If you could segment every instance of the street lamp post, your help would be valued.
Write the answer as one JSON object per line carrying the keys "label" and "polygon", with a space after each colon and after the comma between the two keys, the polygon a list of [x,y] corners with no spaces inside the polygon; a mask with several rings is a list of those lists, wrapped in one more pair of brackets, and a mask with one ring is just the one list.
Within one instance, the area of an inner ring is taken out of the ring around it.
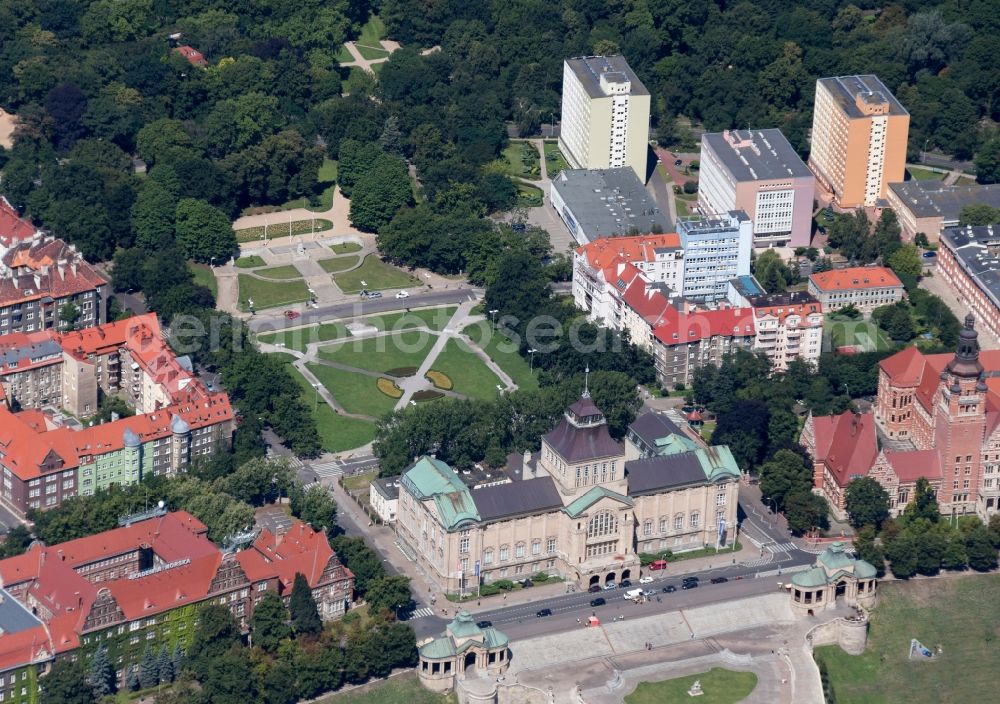
{"label": "street lamp post", "polygon": [[318,392],[321,385],[317,383],[313,383],[312,385],[314,389],[314,414],[318,409],[318,398],[319,396]]}
{"label": "street lamp post", "polygon": [[528,349],[529,357],[529,372],[533,375],[533,361],[534,355],[538,350],[534,348]]}
{"label": "street lamp post", "polygon": [[500,311],[497,309],[492,309],[488,311],[491,317],[492,325],[492,331],[495,332],[496,330],[496,314]]}

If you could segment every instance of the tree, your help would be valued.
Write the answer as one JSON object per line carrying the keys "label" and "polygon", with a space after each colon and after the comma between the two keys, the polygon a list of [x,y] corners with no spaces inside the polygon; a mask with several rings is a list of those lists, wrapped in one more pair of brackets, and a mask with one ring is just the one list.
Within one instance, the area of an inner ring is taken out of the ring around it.
{"label": "tree", "polygon": [[61,330],[70,331],[74,329],[81,315],[81,311],[79,307],[75,305],[72,301],[68,301],[59,308],[58,317]]}
{"label": "tree", "polygon": [[367,546],[363,538],[352,538],[345,535],[339,535],[331,541],[331,545],[339,557],[341,561],[355,575],[355,589],[360,596],[365,597],[370,584],[385,576],[385,569],[381,560],[375,552]]}
{"label": "tree", "polygon": [[115,671],[108,657],[106,648],[100,647],[94,653],[91,659],[88,678],[89,683],[95,699],[99,699],[116,691],[116,680]]}
{"label": "tree", "polygon": [[920,477],[916,483],[913,498],[906,508],[904,514],[908,522],[918,519],[923,518],[934,524],[940,520],[940,514],[935,492],[926,478]]}
{"label": "tree", "polygon": [[362,173],[358,179],[351,197],[350,217],[352,224],[364,231],[374,232],[379,230],[390,222],[400,208],[412,202],[412,190],[406,163],[399,157],[383,153]]}
{"label": "tree", "polygon": [[884,554],[881,548],[875,542],[877,533],[873,525],[864,525],[858,532],[854,542],[854,546],[857,551],[859,559],[863,560],[874,566],[876,570],[876,576],[880,578],[884,576],[885,568],[885,563]]}
{"label": "tree", "polygon": [[147,180],[139,192],[131,210],[131,222],[136,234],[136,246],[148,251],[160,251],[170,246],[174,240],[175,219],[178,202],[176,196],[161,184],[153,180]]}
{"label": "tree", "polygon": [[296,634],[316,635],[322,631],[322,623],[319,616],[317,607],[306,577],[300,573],[296,573],[290,598],[289,611],[294,629]]}
{"label": "tree", "polygon": [[158,658],[151,648],[147,646],[144,651],[139,666],[139,680],[142,688],[148,688],[156,686],[160,682],[159,663]]}
{"label": "tree", "polygon": [[210,664],[233,646],[240,644],[240,632],[231,612],[227,607],[216,604],[208,604],[199,610],[197,624],[188,649],[186,660],[199,679],[203,680],[208,672]]}
{"label": "tree", "polygon": [[776,452],[773,458],[760,466],[760,487],[763,495],[775,501],[778,511],[784,510],[789,497],[795,494],[808,493],[811,487],[811,471],[801,456],[790,450],[784,449]]}
{"label": "tree", "polygon": [[514,252],[499,262],[495,277],[487,283],[485,303],[486,309],[499,309],[498,320],[505,316],[511,316],[517,320],[516,325],[526,325],[541,309],[543,304],[551,295],[546,276],[539,260],[527,252]]}
{"label": "tree", "polygon": [[0,545],[0,559],[19,555],[25,552],[34,539],[29,529],[21,523],[11,528],[8,532],[5,540]]}
{"label": "tree", "polygon": [[313,484],[306,487],[302,487],[296,484],[290,493],[290,501],[292,514],[309,524],[316,530],[326,530],[331,533],[336,527],[336,518],[337,506],[330,493],[326,488],[319,484]]}
{"label": "tree", "polygon": [[88,682],[87,674],[81,660],[72,661],[67,659],[57,659],[44,679],[44,688],[39,699],[40,704],[94,704],[95,700],[92,689]]}
{"label": "tree", "polygon": [[49,91],[45,100],[45,108],[52,119],[55,144],[60,147],[68,148],[85,133],[82,123],[82,119],[87,107],[87,98],[85,94],[76,84],[67,82],[63,83]]}
{"label": "tree", "polygon": [[989,184],[1000,183],[1000,137],[994,137],[983,144],[975,155],[976,179],[979,184]]}
{"label": "tree", "polygon": [[276,660],[270,664],[263,676],[260,689],[263,704],[295,704],[298,700],[296,689],[296,673],[291,664],[282,660]]}
{"label": "tree", "polygon": [[877,481],[869,477],[863,477],[852,480],[845,491],[845,505],[852,526],[856,529],[860,529],[865,526],[873,526],[875,530],[880,529],[882,524],[889,516],[889,494]]}
{"label": "tree", "polygon": [[291,637],[292,633],[291,628],[288,623],[289,615],[280,596],[275,592],[269,590],[254,608],[251,620],[251,631],[253,635],[253,642],[267,652],[275,653],[282,640]]}
{"label": "tree", "polygon": [[886,544],[885,553],[890,562],[893,575],[901,579],[907,579],[916,574],[919,557],[919,549],[916,539],[908,533],[904,532]]}
{"label": "tree", "polygon": [[231,647],[209,662],[204,677],[199,677],[206,700],[212,704],[245,704],[256,701],[253,675],[250,666],[250,661],[238,647]]}
{"label": "tree", "polygon": [[977,526],[966,538],[965,546],[968,559],[968,563],[971,568],[981,572],[990,571],[996,568],[998,563],[997,549],[986,526]]}
{"label": "tree", "polygon": [[789,528],[794,535],[801,535],[815,528],[825,529],[828,525],[828,507],[825,499],[808,491],[799,490],[785,497],[785,516],[788,522]]}
{"label": "tree", "polygon": [[173,665],[173,660],[171,654],[165,643],[161,648],[158,658],[158,670],[160,683],[167,684],[172,682],[176,675]]}
{"label": "tree", "polygon": [[1000,223],[1000,208],[995,208],[983,203],[975,203],[964,206],[960,212],[959,225],[984,226]]}
{"label": "tree", "polygon": [[186,198],[178,202],[175,213],[176,225],[176,239],[185,257],[199,262],[208,263],[213,260],[223,263],[237,251],[236,238],[228,217],[220,210],[202,200]]}
{"label": "tree", "polygon": [[398,617],[401,612],[406,613],[410,608],[412,601],[409,578],[404,576],[386,576],[369,583],[366,593],[365,598],[371,612],[377,613],[384,609],[391,612]]}
{"label": "tree", "polygon": [[790,272],[787,266],[781,259],[777,252],[772,249],[767,249],[755,259],[754,275],[768,293],[778,293],[786,291],[790,276]]}
{"label": "tree", "polygon": [[887,258],[887,266],[897,274],[908,290],[914,288],[923,270],[923,263],[919,252],[916,246],[912,244],[904,244]]}

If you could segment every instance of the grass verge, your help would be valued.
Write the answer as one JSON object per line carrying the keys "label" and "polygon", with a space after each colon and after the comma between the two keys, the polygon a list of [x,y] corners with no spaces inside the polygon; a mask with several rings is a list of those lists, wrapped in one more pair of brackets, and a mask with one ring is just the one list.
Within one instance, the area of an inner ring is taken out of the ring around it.
{"label": "grass verge", "polygon": [[916,167],[907,167],[906,170],[912,180],[941,180],[945,177],[946,173],[924,168]]}
{"label": "grass verge", "polygon": [[359,256],[350,256],[336,257],[317,261],[318,263],[327,273],[338,273],[352,268],[358,264]]}
{"label": "grass verge", "polygon": [[212,293],[213,297],[217,297],[217,281],[215,277],[213,269],[208,265],[192,262],[188,262],[188,268],[194,278],[194,283],[209,289]]}
{"label": "grass verge", "polygon": [[418,279],[399,269],[383,262],[375,255],[368,255],[357,269],[334,276],[334,280],[339,288],[346,293],[356,293],[364,289],[373,290],[382,290],[403,288],[421,284]]}
{"label": "grass verge", "polygon": [[236,260],[235,266],[239,268],[251,268],[262,267],[266,265],[266,263],[264,259],[257,255],[251,255],[249,256],[243,256]]}
{"label": "grass verge", "polygon": [[261,342],[269,344],[282,344],[288,348],[300,351],[305,351],[308,344],[313,343],[331,341],[347,338],[350,334],[342,323],[326,323],[273,333],[267,333],[258,335],[257,339]]}
{"label": "grass verge", "polygon": [[329,248],[336,254],[349,254],[361,251],[363,249],[361,245],[353,242],[342,242],[344,243],[334,244]]}
{"label": "grass verge", "polygon": [[247,275],[239,275],[239,305],[242,310],[248,310],[248,298],[253,300],[255,310],[261,310],[304,301],[310,299],[306,284],[302,279],[282,282],[272,282],[260,280]]}
{"label": "grass verge", "polygon": [[261,269],[254,272],[256,275],[271,279],[280,280],[288,280],[302,278],[302,275],[294,265],[279,266]]}
{"label": "grass verge", "polygon": [[[641,682],[633,693],[625,697],[625,704],[663,704],[669,702],[695,701],[699,704],[735,704],[745,699],[756,687],[758,680],[757,675],[751,672],[737,672],[713,667],[709,672],[657,682]],[[695,698],[689,697],[688,692],[696,680],[700,682],[703,694]]]}
{"label": "grass verge", "polygon": [[308,368],[336,400],[347,412],[361,414],[379,418],[393,410],[396,401],[377,391],[375,377],[345,371],[320,364],[308,364]]}
{"label": "grass verge", "polygon": [[402,702],[409,704],[457,704],[457,697],[453,694],[445,695],[429,691],[420,684],[415,673],[409,673],[367,685],[351,691],[333,694],[317,700],[315,704],[398,704]]}
{"label": "grass verge", "polygon": [[538,153],[533,144],[523,141],[511,141],[502,152],[504,164],[509,175],[516,178],[524,178],[532,180],[539,180],[541,175]]}
{"label": "grass verge", "polygon": [[434,363],[434,369],[446,375],[453,383],[453,390],[464,395],[483,400],[495,398],[498,392],[496,385],[502,385],[499,379],[463,340],[450,339]]}
{"label": "grass verge", "polygon": [[[344,342],[324,347],[319,350],[319,355],[322,359],[357,368],[381,373],[400,367],[419,367],[436,340],[436,336],[422,331],[408,331],[390,335]],[[374,379],[369,378],[374,394]]]}
{"label": "grass verge", "polygon": [[545,141],[543,145],[544,156],[546,160],[546,164],[547,174],[550,180],[555,178],[561,171],[570,168],[568,161],[560,150],[556,141]]}
{"label": "grass verge", "polygon": [[302,388],[302,399],[308,408],[312,409],[312,415],[316,423],[322,448],[327,452],[341,452],[363,446],[374,439],[376,431],[375,424],[369,421],[340,415],[321,399],[317,400],[316,393],[309,381],[294,367],[290,370],[296,381]]}
{"label": "grass verge", "polygon": [[521,389],[538,390],[538,380],[536,375],[532,373],[531,366],[519,353],[516,346],[508,338],[498,331],[493,333],[490,321],[482,321],[462,329],[463,333],[469,336],[471,340],[486,352],[489,356]]}

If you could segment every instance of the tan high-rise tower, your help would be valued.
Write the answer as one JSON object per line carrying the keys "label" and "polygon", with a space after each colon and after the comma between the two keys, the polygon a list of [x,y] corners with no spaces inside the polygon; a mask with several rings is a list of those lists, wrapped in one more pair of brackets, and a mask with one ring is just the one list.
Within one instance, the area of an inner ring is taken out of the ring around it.
{"label": "tan high-rise tower", "polygon": [[622,56],[599,56],[569,59],[564,62],[560,136],[558,145],[573,167],[579,169],[602,169],[632,167],[641,181],[645,182],[649,138],[650,94]]}
{"label": "tan high-rise tower", "polygon": [[879,79],[873,75],[826,78],[817,81],[809,165],[822,185],[833,192],[837,205],[846,208],[874,206],[879,198],[886,198],[888,183],[904,181],[909,114]]}

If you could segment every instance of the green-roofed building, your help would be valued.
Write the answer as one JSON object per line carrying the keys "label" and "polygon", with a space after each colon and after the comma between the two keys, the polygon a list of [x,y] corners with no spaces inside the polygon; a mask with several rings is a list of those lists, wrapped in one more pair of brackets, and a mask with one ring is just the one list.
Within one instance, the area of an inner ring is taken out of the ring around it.
{"label": "green-roofed building", "polygon": [[835,541],[818,556],[814,568],[793,575],[789,589],[794,609],[806,613],[811,613],[817,610],[834,607],[838,597],[842,596],[848,606],[872,609],[876,604],[876,568],[864,560],[857,559],[847,552],[843,542]]}
{"label": "green-roofed building", "polygon": [[469,612],[463,610],[447,626],[445,632],[436,638],[428,639],[418,645],[419,662],[418,671],[421,681],[428,689],[441,692],[455,690],[455,677],[477,674],[482,674],[495,679],[507,670],[509,663],[509,640],[505,634],[489,626],[480,627]]}
{"label": "green-roofed building", "polygon": [[611,438],[603,414],[586,393],[568,409],[557,426],[542,437],[539,451],[511,454],[505,468],[453,468],[438,458],[420,457],[400,476],[396,528],[399,545],[444,592],[467,594],[498,580],[523,580],[541,572],[575,582],[582,589],[641,577],[641,553],[660,554],[729,545],[736,522],[740,470],[727,446],[707,446],[697,434],[658,413],[645,413],[631,424],[624,445]]}

